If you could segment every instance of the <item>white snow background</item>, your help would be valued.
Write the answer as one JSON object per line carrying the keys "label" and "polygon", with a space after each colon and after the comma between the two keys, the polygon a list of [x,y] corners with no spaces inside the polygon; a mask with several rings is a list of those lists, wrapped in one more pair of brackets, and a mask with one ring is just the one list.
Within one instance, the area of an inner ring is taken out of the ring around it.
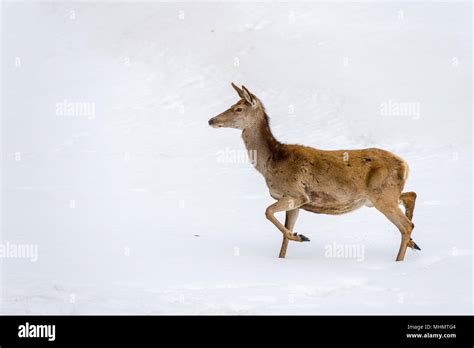
{"label": "white snow background", "polygon": [[[2,2],[2,243],[38,245],[38,259],[2,257],[0,313],[86,314],[472,314],[472,268],[472,3],[320,2],[117,2]],[[421,246],[421,252],[408,251],[404,262],[394,262],[400,241],[400,232],[374,208],[364,208],[344,216],[324,216],[301,211],[295,230],[311,238],[311,243],[290,243],[286,259],[277,258],[282,235],[264,216],[265,209],[272,201],[261,175],[248,163],[233,159],[232,153],[245,150],[238,130],[210,128],[206,122],[238,100],[229,82],[245,85],[263,101],[271,118],[271,127],[278,140],[328,149],[384,148],[404,157],[411,167],[405,191],[417,191],[413,238]],[[328,257],[327,250],[334,245],[364,247],[363,258]],[[383,114],[383,103],[413,103],[419,107],[419,114]],[[93,114],[62,115],[57,106],[65,101],[94,107]]]}

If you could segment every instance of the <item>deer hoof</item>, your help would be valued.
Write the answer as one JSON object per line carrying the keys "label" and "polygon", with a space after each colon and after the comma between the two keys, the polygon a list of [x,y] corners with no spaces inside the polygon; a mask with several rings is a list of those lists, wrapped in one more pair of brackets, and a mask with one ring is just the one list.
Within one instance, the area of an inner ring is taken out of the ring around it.
{"label": "deer hoof", "polygon": [[294,237],[295,236],[299,237],[299,241],[302,242],[309,242],[310,240],[309,238],[301,234],[294,233]]}
{"label": "deer hoof", "polygon": [[414,242],[412,238],[410,238],[410,241],[414,244],[411,246],[414,250],[418,250],[421,251],[421,248]]}

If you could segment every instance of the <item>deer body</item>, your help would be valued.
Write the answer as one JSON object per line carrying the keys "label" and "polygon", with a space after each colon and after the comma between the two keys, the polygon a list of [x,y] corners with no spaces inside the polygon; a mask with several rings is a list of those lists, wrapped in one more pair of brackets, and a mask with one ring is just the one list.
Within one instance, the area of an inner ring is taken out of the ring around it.
{"label": "deer body", "polygon": [[[402,240],[396,261],[403,260],[407,247],[419,249],[410,237],[413,227],[412,218],[416,196],[414,192],[402,193],[408,174],[408,166],[403,159],[387,151],[374,148],[358,150],[347,150],[327,151],[299,145],[290,145],[281,143],[275,139],[270,129],[268,118],[261,102],[244,87],[240,88],[232,84],[241,98],[239,102],[223,113],[209,120],[209,124],[214,127],[228,127],[241,129],[246,148],[250,151],[256,151],[257,156],[254,164],[256,168],[264,177],[271,197],[278,201],[266,209],[265,215],[284,235],[279,257],[285,257],[289,240],[300,241],[310,241],[305,235],[292,233],[300,209],[315,213],[336,215],[346,213],[364,206],[374,207],[385,215],[401,232]],[[284,226],[275,218],[274,213],[286,211],[286,221]],[[405,215],[399,208],[398,203],[405,205]]]}

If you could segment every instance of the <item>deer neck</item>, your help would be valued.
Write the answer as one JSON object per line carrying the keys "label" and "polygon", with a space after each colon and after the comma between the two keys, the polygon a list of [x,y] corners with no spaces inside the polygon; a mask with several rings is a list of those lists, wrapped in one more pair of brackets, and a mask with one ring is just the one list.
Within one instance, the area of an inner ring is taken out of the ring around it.
{"label": "deer neck", "polygon": [[242,137],[248,152],[249,158],[251,162],[254,166],[262,175],[266,175],[268,163],[272,156],[277,150],[277,149],[280,144],[275,138],[272,133],[269,126],[268,117],[262,111],[262,115],[259,115],[258,120],[253,127],[245,128],[242,133]]}

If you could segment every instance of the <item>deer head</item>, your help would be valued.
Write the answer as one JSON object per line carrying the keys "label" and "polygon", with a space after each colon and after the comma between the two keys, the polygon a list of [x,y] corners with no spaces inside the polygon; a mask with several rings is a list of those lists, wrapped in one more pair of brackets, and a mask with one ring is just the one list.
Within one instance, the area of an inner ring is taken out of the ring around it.
{"label": "deer head", "polygon": [[227,110],[212,118],[208,121],[209,125],[215,128],[221,127],[243,129],[253,126],[258,120],[259,111],[262,110],[262,106],[259,100],[244,86],[241,88],[237,87],[234,83],[230,83],[236,91],[241,99]]}

